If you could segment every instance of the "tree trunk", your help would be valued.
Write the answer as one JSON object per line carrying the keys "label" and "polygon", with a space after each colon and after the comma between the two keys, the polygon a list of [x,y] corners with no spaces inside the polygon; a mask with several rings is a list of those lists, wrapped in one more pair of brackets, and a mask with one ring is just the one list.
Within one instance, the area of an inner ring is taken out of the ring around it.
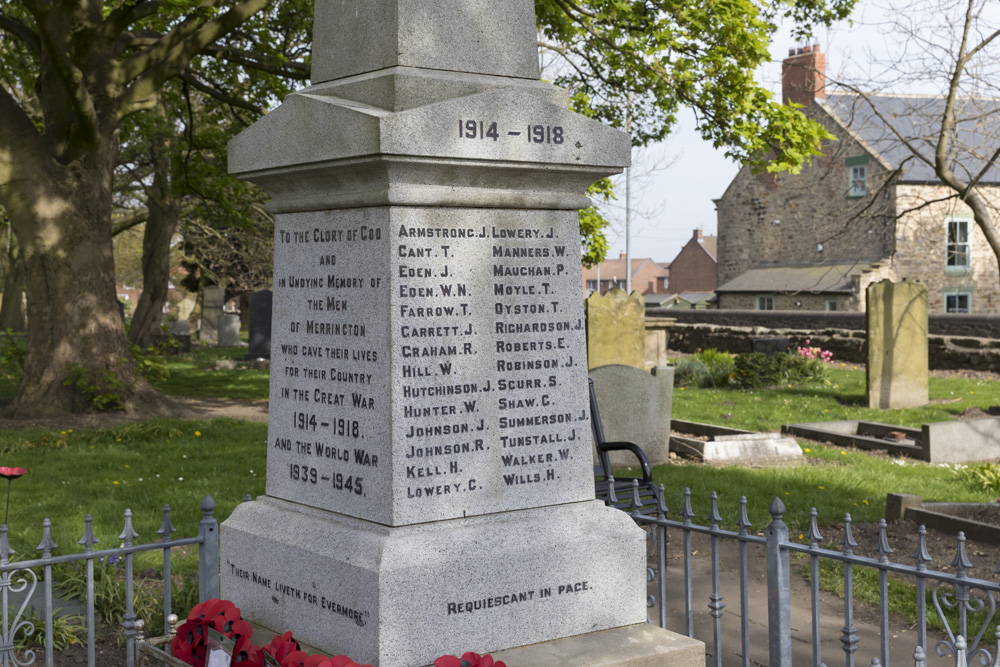
{"label": "tree trunk", "polygon": [[117,133],[100,136],[101,144],[78,159],[64,165],[43,154],[16,161],[17,176],[9,181],[1,194],[23,254],[26,275],[28,331],[24,380],[7,413],[14,417],[56,416],[68,412],[83,412],[95,409],[91,394],[66,384],[68,370],[77,367],[91,385],[103,386],[102,393],[116,395],[123,410],[146,412],[158,394],[135,372],[117,305],[110,219],[112,173],[117,149]]}
{"label": "tree trunk", "polygon": [[143,289],[133,316],[130,334],[131,341],[143,347],[153,346],[160,333],[163,309],[167,301],[170,263],[170,244],[177,228],[180,208],[178,200],[171,194],[168,174],[169,162],[165,158],[157,160],[151,195],[147,197],[148,217],[144,229],[142,262],[143,280]]}
{"label": "tree trunk", "polygon": [[25,331],[25,320],[23,308],[24,276],[24,269],[20,251],[16,238],[10,226],[5,229],[2,239],[6,247],[5,256],[6,269],[4,277],[3,294],[3,300],[0,306],[0,330],[12,329],[19,332]]}

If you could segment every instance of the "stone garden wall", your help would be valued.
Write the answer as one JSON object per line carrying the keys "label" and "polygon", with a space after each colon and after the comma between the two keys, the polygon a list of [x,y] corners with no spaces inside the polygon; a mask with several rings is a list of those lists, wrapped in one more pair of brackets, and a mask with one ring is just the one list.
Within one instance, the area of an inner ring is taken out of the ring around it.
{"label": "stone garden wall", "polygon": [[[671,310],[669,316],[677,320],[669,332],[668,349],[675,352],[693,353],[700,349],[713,348],[739,354],[751,352],[751,341],[756,338],[789,337],[789,349],[810,344],[833,352],[835,360],[847,363],[864,363],[867,357],[864,326],[864,313],[831,312],[807,313],[773,311],[767,314],[754,311],[687,311]],[[929,356],[931,369],[968,369],[1000,372],[1000,317],[978,316],[940,316],[930,315]]]}

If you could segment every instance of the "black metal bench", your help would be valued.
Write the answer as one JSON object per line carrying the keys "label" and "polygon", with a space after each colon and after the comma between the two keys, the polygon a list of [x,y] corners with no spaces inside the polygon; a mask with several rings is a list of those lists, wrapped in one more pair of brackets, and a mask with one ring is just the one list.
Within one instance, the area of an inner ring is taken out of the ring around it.
{"label": "black metal bench", "polygon": [[[645,515],[657,513],[662,504],[662,490],[653,483],[650,464],[647,455],[639,445],[626,441],[607,441],[603,431],[593,380],[588,378],[589,395],[592,430],[599,463],[595,468],[595,496],[609,506],[631,513],[638,512]],[[614,478],[608,453],[612,451],[630,451],[635,457],[641,474],[640,478]]]}

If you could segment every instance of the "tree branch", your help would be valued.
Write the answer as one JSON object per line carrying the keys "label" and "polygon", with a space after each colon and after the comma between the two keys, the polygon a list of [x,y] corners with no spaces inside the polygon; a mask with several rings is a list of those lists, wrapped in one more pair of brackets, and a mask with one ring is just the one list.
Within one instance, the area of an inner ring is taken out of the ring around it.
{"label": "tree branch", "polygon": [[[42,30],[40,34],[42,43],[57,78],[61,83],[70,100],[74,115],[85,142],[92,145],[97,141],[99,130],[99,120],[93,99],[85,84],[85,75],[69,58],[65,44],[56,43],[50,30]],[[45,25],[47,14],[38,13],[35,20],[39,26]],[[56,12],[60,9],[51,9]]]}
{"label": "tree branch", "polygon": [[[126,59],[120,66],[121,83],[125,84],[140,76],[166,59],[172,50],[198,32],[205,25],[194,11],[153,45],[147,49]],[[218,4],[219,0],[204,0],[200,8],[211,8]]]}
{"label": "tree branch", "polygon": [[9,33],[17,37],[34,51],[39,54],[41,48],[41,41],[39,35],[25,24],[0,12],[0,29]]}
{"label": "tree branch", "polygon": [[16,166],[22,162],[48,155],[41,136],[24,110],[6,87],[0,85],[0,190],[16,179]]}
{"label": "tree branch", "polygon": [[193,87],[228,105],[244,109],[260,115],[264,115],[265,109],[228,94],[214,86],[207,83],[203,82],[191,73],[188,72],[181,75],[182,79]]}
{"label": "tree branch", "polygon": [[204,53],[222,58],[228,61],[245,67],[288,78],[299,80],[307,80],[310,74],[308,66],[303,63],[293,62],[287,63],[287,68],[264,62],[253,54],[229,47],[221,47],[214,44],[204,49]]}
{"label": "tree branch", "polygon": [[154,64],[146,69],[119,97],[119,116],[123,117],[131,112],[131,107],[139,101],[152,95],[164,81],[180,74],[194,56],[247,20],[252,15],[266,6],[270,0],[244,0],[218,18],[203,25],[195,32],[179,42]]}
{"label": "tree branch", "polygon": [[131,0],[112,11],[104,21],[104,32],[106,37],[110,38],[122,32],[129,26],[143,19],[156,14],[164,3],[163,0]]}

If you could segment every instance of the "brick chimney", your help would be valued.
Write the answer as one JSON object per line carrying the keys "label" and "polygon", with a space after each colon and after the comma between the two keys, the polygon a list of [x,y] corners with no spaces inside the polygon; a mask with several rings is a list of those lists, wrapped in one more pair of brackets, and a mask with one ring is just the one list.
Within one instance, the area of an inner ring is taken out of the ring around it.
{"label": "brick chimney", "polygon": [[816,98],[825,98],[826,70],[826,56],[821,52],[818,44],[789,50],[789,57],[782,62],[782,103],[792,102],[807,106],[811,105]]}
{"label": "brick chimney", "polygon": [[696,241],[701,241],[703,237],[703,231],[700,229],[695,229],[693,233],[693,240]]}

